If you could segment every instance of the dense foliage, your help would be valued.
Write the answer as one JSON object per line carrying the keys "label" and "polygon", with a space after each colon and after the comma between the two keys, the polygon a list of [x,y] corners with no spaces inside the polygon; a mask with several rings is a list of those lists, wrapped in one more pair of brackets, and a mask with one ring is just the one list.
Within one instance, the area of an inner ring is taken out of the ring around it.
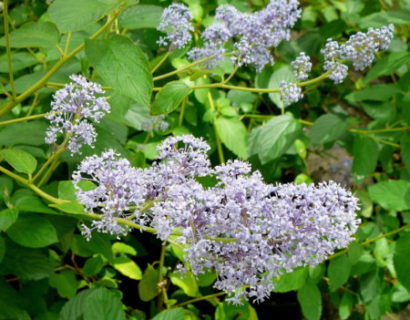
{"label": "dense foliage", "polygon": [[410,80],[408,44],[410,0],[356,0],[334,1],[258,0],[206,1],[104,0],[6,1],[2,3],[0,132],[0,319],[68,320],[175,319],[271,319],[273,314],[291,319],[380,319],[384,314],[394,319],[410,302],[410,206]]}

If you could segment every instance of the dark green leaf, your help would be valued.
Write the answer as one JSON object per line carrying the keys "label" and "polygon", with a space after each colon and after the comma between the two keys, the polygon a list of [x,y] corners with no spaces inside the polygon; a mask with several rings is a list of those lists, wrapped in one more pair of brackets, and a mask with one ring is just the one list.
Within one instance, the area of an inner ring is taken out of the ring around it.
{"label": "dark green leaf", "polygon": [[173,308],[175,309],[165,310],[156,315],[153,319],[154,320],[184,320],[185,318],[185,313],[184,309],[180,308]]}
{"label": "dark green leaf", "polygon": [[57,25],[61,33],[72,31],[84,30],[92,23],[98,20],[115,8],[120,3],[116,0],[56,0],[51,3],[48,11],[50,16]]}
{"label": "dark green leaf", "polygon": [[19,213],[18,209],[14,208],[6,208],[8,209],[1,210],[0,213],[0,231],[7,231],[7,230],[10,226],[14,224],[17,219]]}
{"label": "dark green leaf", "polygon": [[[73,298],[66,303],[61,310],[59,320],[83,320],[83,316],[84,310],[88,307],[88,303],[87,298],[97,289],[88,289],[80,292]],[[104,319],[106,318],[101,318]]]}
{"label": "dark green leaf", "polygon": [[319,320],[321,316],[322,308],[322,301],[320,292],[317,286],[308,282],[305,286],[298,290],[297,295],[298,300],[301,306],[303,315],[305,316],[307,320]]}
{"label": "dark green leaf", "polygon": [[82,269],[83,269],[84,274],[88,276],[92,276],[96,274],[101,270],[104,265],[104,262],[100,255],[98,255],[96,256],[91,258],[86,261]]}
{"label": "dark green leaf", "polygon": [[372,301],[382,290],[382,286],[383,282],[382,273],[378,268],[376,268],[371,271],[363,275],[360,279],[360,292],[362,299],[363,297],[364,302],[368,303]]}
{"label": "dark green leaf", "polygon": [[364,181],[376,168],[379,151],[378,144],[371,138],[361,134],[357,134],[354,139],[353,152],[353,159],[352,172],[355,179],[359,183]]}
{"label": "dark green leaf", "polygon": [[406,132],[402,137],[400,145],[401,145],[401,150],[400,148],[401,154],[401,156],[402,160],[405,165],[407,171],[410,172],[410,133],[408,132]]}
{"label": "dark green leaf", "polygon": [[136,6],[127,7],[121,14],[118,20],[121,27],[124,28],[134,30],[132,29],[151,28],[157,28],[160,22],[161,16],[164,8],[158,6],[152,5],[145,5],[141,4]]}
{"label": "dark green leaf", "polygon": [[10,238],[17,243],[23,246],[33,248],[45,247],[58,241],[56,229],[46,218],[39,216],[25,214],[20,216],[16,222],[8,229],[7,233]]}
{"label": "dark green leaf", "polygon": [[292,114],[286,114],[271,119],[263,125],[252,130],[249,136],[250,154],[253,155],[257,154],[262,164],[264,164],[277,158],[284,154],[293,144],[295,140],[299,135],[301,131],[301,126],[299,122],[293,118]]}
{"label": "dark green leaf", "polygon": [[394,267],[397,273],[397,277],[403,286],[410,292],[410,258],[409,260],[410,254],[410,233],[403,233],[399,239],[396,244],[394,254]]}
{"label": "dark green leaf", "polygon": [[[14,30],[10,33],[10,43],[11,47],[16,48],[51,48],[59,43],[60,36],[58,31],[55,25],[50,22],[45,22],[39,21],[37,22],[28,22],[18,29]],[[5,46],[5,41],[4,37],[0,39],[0,46]]]}
{"label": "dark green leaf", "polygon": [[4,257],[6,249],[6,246],[4,238],[0,236],[0,263],[1,263]]}
{"label": "dark green leaf", "polygon": [[310,135],[311,140],[313,145],[322,145],[336,140],[340,137],[345,133],[347,127],[347,123],[337,116],[332,114],[325,114],[317,119],[314,123],[311,130]]}
{"label": "dark green leaf", "polygon": [[120,93],[144,105],[148,105],[150,101],[151,93],[153,85],[151,72],[148,65],[148,62],[142,50],[137,46],[127,37],[118,35],[114,35],[107,39],[95,40],[90,40],[86,42],[86,54],[91,64],[95,69],[98,74],[104,81],[108,85]]}
{"label": "dark green leaf", "polygon": [[4,158],[4,160],[10,164],[16,171],[28,174],[30,174],[34,172],[37,166],[37,162],[35,158],[29,153],[21,150],[15,149],[5,149],[0,151],[0,157]]}
{"label": "dark green leaf", "polygon": [[408,64],[410,61],[410,53],[406,52],[393,52],[388,55],[381,59],[382,60],[377,61],[373,68],[368,72],[364,79],[366,83],[370,82],[378,77],[390,74],[394,72],[398,69],[404,65]]}
{"label": "dark green leaf", "polygon": [[192,90],[183,82],[179,81],[174,81],[166,84],[157,94],[153,103],[151,107],[151,113],[155,115],[162,114],[167,114],[177,109],[185,97],[186,97],[190,94]]}
{"label": "dark green leaf", "polygon": [[159,293],[158,284],[159,278],[159,274],[158,270],[153,268],[154,267],[150,264],[149,263],[143,275],[141,280],[138,285],[138,290],[140,299],[145,302],[149,301],[156,297]]}
{"label": "dark green leaf", "polygon": [[236,118],[232,118],[218,117],[214,124],[219,137],[227,148],[240,158],[245,159],[248,157],[247,132],[247,130],[243,122]]}
{"label": "dark green leaf", "polygon": [[94,320],[98,319],[111,320],[125,320],[125,314],[122,308],[122,304],[118,296],[113,292],[105,288],[99,288],[89,294],[87,298],[87,302],[86,307],[84,311],[84,320]]}
{"label": "dark green leaf", "polygon": [[328,276],[330,281],[329,285],[330,291],[334,291],[342,286],[346,283],[350,276],[351,264],[349,259],[347,255],[343,254],[331,260],[328,269]]}
{"label": "dark green leaf", "polygon": [[403,180],[390,180],[386,181],[383,181],[373,185],[369,186],[368,190],[370,198],[384,208],[388,210],[393,210],[397,211],[408,210],[410,209],[410,182]]}

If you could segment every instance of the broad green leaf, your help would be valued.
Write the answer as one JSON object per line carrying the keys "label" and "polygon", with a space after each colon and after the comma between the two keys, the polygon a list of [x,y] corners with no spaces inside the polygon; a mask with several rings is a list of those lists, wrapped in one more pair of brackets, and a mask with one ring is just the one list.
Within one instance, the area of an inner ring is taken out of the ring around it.
{"label": "broad green leaf", "polygon": [[376,63],[370,70],[365,77],[364,80],[367,83],[381,76],[387,75],[392,73],[396,71],[401,67],[409,63],[410,61],[410,52],[393,52],[376,62]]}
{"label": "broad green leaf", "polygon": [[[29,53],[23,52],[18,52],[14,53],[13,51],[11,58],[12,56],[12,63],[13,71],[16,72],[36,64],[40,62],[39,61],[37,57]],[[7,55],[4,55],[0,56],[0,72],[8,72],[8,62]]]}
{"label": "broad green leaf", "polygon": [[145,302],[149,301],[156,297],[159,293],[158,283],[159,279],[159,272],[158,270],[153,268],[154,267],[150,264],[149,264],[144,272],[141,280],[138,284],[138,291],[140,299]]}
{"label": "broad green leaf", "polygon": [[241,305],[236,305],[226,302],[222,302],[224,303],[219,303],[216,309],[215,314],[215,320],[229,320],[233,319],[238,320],[257,320],[258,318],[254,308],[247,302],[245,302]]}
{"label": "broad green leaf", "polygon": [[263,125],[252,130],[249,135],[250,155],[258,155],[260,161],[264,164],[277,158],[284,154],[292,145],[301,132],[301,126],[299,122],[293,118],[292,114],[286,114],[271,119]]}
{"label": "broad green leaf", "polygon": [[405,11],[383,11],[379,12],[376,12],[366,16],[360,18],[359,23],[360,28],[367,28],[372,27],[377,28],[391,24],[397,25],[401,25],[405,24],[406,25],[410,23],[410,19],[408,13]]}
{"label": "broad green leaf", "polygon": [[407,133],[403,134],[400,145],[402,147],[400,148],[401,156],[402,160],[405,166],[407,171],[410,172],[410,134],[409,132],[405,132]]}
{"label": "broad green leaf", "polygon": [[0,179],[0,199],[9,198],[12,192],[14,183],[12,179],[10,177],[6,176],[1,176]]}
{"label": "broad green leaf", "polygon": [[288,273],[281,275],[278,279],[274,279],[274,292],[287,292],[297,290],[304,286],[309,272],[308,268],[304,267],[300,267],[289,273]]}
{"label": "broad green leaf", "polygon": [[85,30],[90,24],[100,19],[116,7],[120,2],[116,0],[54,0],[51,4],[48,11],[51,18],[56,24],[62,33],[73,31]]}
{"label": "broad green leaf", "polygon": [[374,268],[369,272],[363,275],[360,279],[360,294],[365,303],[371,302],[378,294],[382,292],[383,286],[383,273],[378,268]]}
{"label": "broad green leaf", "polygon": [[5,158],[3,159],[17,171],[28,174],[30,174],[34,172],[37,166],[37,162],[35,158],[29,153],[21,150],[15,149],[4,149],[0,151],[0,157]]}
{"label": "broad green leaf", "polygon": [[57,289],[58,293],[61,297],[68,298],[72,298],[76,295],[76,291],[78,286],[78,282],[75,275],[72,270],[63,270],[62,272],[58,273],[54,273],[50,275],[49,282],[50,286],[56,289]]}
{"label": "broad green leaf", "polygon": [[167,114],[177,109],[185,97],[186,97],[190,94],[192,90],[184,82],[178,81],[173,81],[166,84],[157,94],[153,103],[151,107],[151,113],[155,115],[162,114]]}
{"label": "broad green leaf", "polygon": [[395,248],[393,262],[394,260],[394,267],[396,271],[398,279],[403,286],[410,292],[410,258],[409,260],[410,254],[410,233],[403,233],[400,237],[396,244]]}
{"label": "broad green leaf", "polygon": [[386,180],[373,185],[369,186],[368,190],[370,198],[384,208],[388,210],[393,210],[397,211],[408,210],[410,209],[410,182],[403,180]]}
{"label": "broad green leaf", "polygon": [[351,265],[349,258],[345,253],[331,260],[328,267],[328,276],[330,281],[329,285],[330,291],[334,291],[344,285],[349,278],[350,275]]}
{"label": "broad green leaf", "polygon": [[243,122],[236,118],[217,117],[214,124],[219,137],[227,148],[240,158],[245,159],[248,157],[247,132],[247,130]]}
{"label": "broad green leaf", "polygon": [[322,303],[321,294],[317,286],[308,282],[305,286],[298,290],[297,295],[298,300],[301,306],[303,315],[308,320],[319,320],[321,316],[322,310]]}
{"label": "broad green leaf", "polygon": [[129,258],[125,256],[115,257],[114,260],[113,267],[122,274],[131,279],[138,280],[142,279],[142,274],[141,270],[137,264]]}
{"label": "broad green leaf", "polygon": [[55,227],[45,217],[25,214],[20,216],[16,222],[8,229],[7,233],[10,238],[17,243],[23,246],[32,248],[36,248],[45,247],[54,243],[58,242],[57,233]]}
{"label": "broad green leaf", "polygon": [[111,320],[125,320],[125,314],[122,309],[122,305],[121,301],[118,296],[113,292],[105,288],[99,288],[89,294],[87,298],[87,302],[86,307],[84,311],[84,320],[94,320],[98,319]]}
{"label": "broad green leaf", "polygon": [[107,236],[97,232],[93,234],[92,238],[88,241],[81,235],[75,235],[72,245],[72,249],[74,253],[83,257],[89,257],[97,253],[103,256],[109,261],[113,264],[114,258],[111,246],[110,238]]}
{"label": "broad green leaf", "polygon": [[156,315],[153,319],[154,320],[184,320],[185,318],[185,310],[182,308],[172,308],[174,309],[165,310]]}
{"label": "broad green leaf", "polygon": [[355,303],[355,300],[352,294],[348,292],[344,292],[340,301],[338,309],[339,309],[339,315],[342,320],[348,319],[351,313]]}
{"label": "broad green leaf", "polygon": [[332,114],[325,114],[317,119],[314,123],[311,129],[310,136],[312,144],[317,146],[332,142],[338,139],[346,131],[347,127],[347,123],[337,116]]}
{"label": "broad green leaf", "polygon": [[349,94],[345,98],[350,102],[357,102],[369,100],[370,101],[386,101],[401,90],[395,85],[391,84],[377,84],[375,85],[369,86],[361,90],[353,92]]}
{"label": "broad green leaf", "polygon": [[41,120],[30,121],[29,122],[12,124],[5,127],[0,127],[0,146],[5,146],[9,147],[17,144],[21,144],[38,146],[44,144],[45,132],[49,125],[45,120]]}
{"label": "broad green leaf", "polygon": [[86,54],[91,64],[95,69],[99,76],[103,79],[105,83],[113,88],[113,89],[143,105],[149,105],[153,85],[151,72],[148,65],[148,62],[142,50],[137,46],[127,37],[118,35],[114,35],[107,39],[88,40],[86,43]]}
{"label": "broad green leaf", "polygon": [[173,284],[179,287],[183,290],[185,294],[191,297],[195,297],[199,294],[198,285],[194,276],[190,271],[186,271],[186,272],[182,274],[180,273],[173,273],[170,275],[170,279]]}
{"label": "broad green leaf", "polygon": [[[58,185],[58,197],[61,199],[73,201],[77,201],[76,191],[72,181],[60,181]],[[90,181],[80,181],[79,186],[83,191],[87,191],[91,190],[95,188],[95,185]]]}
{"label": "broad green leaf", "polygon": [[353,151],[353,159],[352,172],[355,179],[359,183],[364,181],[370,174],[374,172],[376,168],[379,151],[378,144],[371,138],[361,134],[357,134],[354,138]]}
{"label": "broad green leaf", "polygon": [[83,319],[84,310],[88,307],[88,303],[87,298],[97,289],[87,289],[80,292],[73,298],[66,302],[61,310],[59,320],[76,320]]}
{"label": "broad green leaf", "polygon": [[[10,43],[11,47],[16,48],[51,48],[59,43],[60,36],[58,31],[55,25],[50,22],[45,22],[39,21],[37,22],[29,22],[17,29],[12,31],[10,34]],[[5,46],[5,41],[4,37],[0,39],[0,46]]]}
{"label": "broad green leaf", "polygon": [[18,209],[14,208],[6,208],[8,209],[1,210],[0,213],[0,231],[7,231],[8,228],[14,224],[17,219],[19,213]]}
{"label": "broad green leaf", "polygon": [[[291,83],[295,83],[297,80],[295,76],[290,67],[286,66],[279,69],[273,72],[270,78],[268,87],[271,89],[275,89],[280,88],[280,85],[281,81],[285,81]],[[285,108],[285,106],[279,93],[269,93],[269,96],[271,100],[275,103],[277,107],[281,109]]]}
{"label": "broad green leaf", "polygon": [[88,276],[92,276],[96,274],[101,270],[104,265],[104,262],[100,255],[97,255],[87,260],[84,265],[82,269],[83,269],[84,274]]}
{"label": "broad green leaf", "polygon": [[152,28],[157,28],[160,23],[163,8],[158,6],[152,5],[145,5],[141,4],[137,5],[128,7],[123,11],[119,17],[118,22],[120,27],[133,30],[133,29]]}

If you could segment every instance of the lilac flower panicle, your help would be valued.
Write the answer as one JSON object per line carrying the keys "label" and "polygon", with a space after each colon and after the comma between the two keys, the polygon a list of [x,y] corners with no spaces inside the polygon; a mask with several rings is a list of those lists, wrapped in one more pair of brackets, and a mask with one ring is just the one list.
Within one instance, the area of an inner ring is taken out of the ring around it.
{"label": "lilac flower panicle", "polygon": [[96,132],[93,123],[98,123],[102,118],[106,114],[110,111],[110,106],[105,97],[100,96],[105,93],[99,84],[86,80],[82,75],[71,75],[70,78],[73,82],[66,85],[55,93],[51,105],[51,113],[46,117],[50,122],[50,127],[47,129],[45,141],[48,144],[55,144],[59,135],[64,135],[69,137],[68,144],[68,149],[73,153],[79,153],[81,148],[84,144],[92,146],[96,138]]}
{"label": "lilac flower panicle", "polygon": [[280,84],[279,92],[285,106],[298,102],[299,100],[303,98],[302,89],[294,83],[289,83],[285,81],[281,81]]}
{"label": "lilac flower panicle", "polygon": [[177,4],[172,4],[163,11],[160,24],[157,29],[166,33],[167,34],[159,39],[158,43],[159,45],[166,46],[170,45],[171,50],[183,48],[186,45],[191,41],[192,37],[191,33],[195,30],[194,29],[190,21],[192,19],[192,15],[189,10],[186,6],[182,4]]}
{"label": "lilac flower panicle", "polygon": [[[121,159],[112,151],[85,159],[73,176],[79,201],[89,210],[101,212],[101,220],[93,222],[91,228],[85,228],[84,233],[88,237],[93,229],[118,235],[128,231],[117,224],[116,217],[126,217],[155,230],[158,237],[165,241],[172,235],[174,241],[184,247],[187,267],[196,275],[213,270],[219,275],[213,287],[228,293],[228,301],[239,304],[244,298],[259,302],[269,297],[273,287],[272,278],[301,266],[310,266],[318,264],[335,251],[348,245],[357,229],[359,221],[356,216],[357,200],[350,192],[332,182],[315,185],[274,185],[265,183],[259,171],[252,172],[250,164],[239,160],[229,161],[212,169],[207,154],[209,147],[204,140],[188,135],[167,138],[159,147],[158,161],[151,168],[133,169],[127,160]],[[205,187],[195,180],[200,175],[214,175],[218,181],[213,187]],[[81,190],[79,183],[85,180],[94,182],[95,188],[88,191]],[[142,208],[147,201],[152,201],[152,207],[143,212]]]}
{"label": "lilac flower panicle", "polygon": [[309,56],[308,56],[303,52],[301,52],[297,58],[291,63],[291,65],[298,80],[306,80],[308,77],[308,73],[310,72],[312,68],[312,64]]}

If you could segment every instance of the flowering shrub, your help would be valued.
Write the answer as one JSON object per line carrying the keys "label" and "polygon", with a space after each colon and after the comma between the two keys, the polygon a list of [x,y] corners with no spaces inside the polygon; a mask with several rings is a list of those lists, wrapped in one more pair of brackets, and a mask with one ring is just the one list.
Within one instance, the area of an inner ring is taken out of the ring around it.
{"label": "flowering shrub", "polygon": [[3,54],[0,58],[3,85],[0,109],[0,253],[0,319],[120,320],[125,319],[269,319],[274,312],[280,319],[376,319],[402,311],[410,300],[408,212],[410,208],[410,148],[408,98],[410,56],[407,51],[407,3],[359,1],[329,2],[287,0],[212,2],[186,1],[180,3],[122,0],[55,0],[51,2],[3,2]]}

